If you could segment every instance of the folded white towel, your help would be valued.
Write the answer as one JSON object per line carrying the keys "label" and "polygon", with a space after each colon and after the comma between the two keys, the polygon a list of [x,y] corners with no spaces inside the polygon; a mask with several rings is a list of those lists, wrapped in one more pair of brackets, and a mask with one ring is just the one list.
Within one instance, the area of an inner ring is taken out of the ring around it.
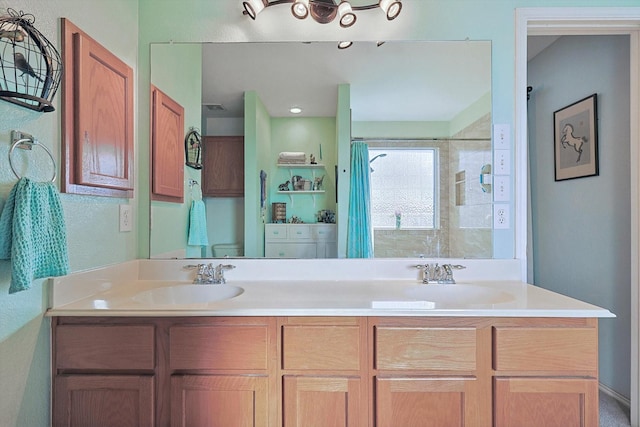
{"label": "folded white towel", "polygon": [[303,152],[280,152],[278,158],[278,163],[285,164],[304,164],[306,161],[306,154]]}

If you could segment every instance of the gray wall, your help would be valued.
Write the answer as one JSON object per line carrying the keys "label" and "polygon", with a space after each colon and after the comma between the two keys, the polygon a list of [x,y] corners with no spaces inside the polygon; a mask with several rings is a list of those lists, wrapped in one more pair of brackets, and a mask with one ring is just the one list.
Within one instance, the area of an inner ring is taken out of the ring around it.
{"label": "gray wall", "polygon": [[[602,383],[626,397],[630,397],[630,293],[630,205],[629,36],[564,36],[530,61],[528,71],[529,85],[534,88],[528,101],[533,253],[533,282],[539,286],[605,307],[617,315],[616,319],[601,319],[600,324],[600,374]],[[599,176],[554,182],[553,125],[553,112],[597,92],[599,163]]]}

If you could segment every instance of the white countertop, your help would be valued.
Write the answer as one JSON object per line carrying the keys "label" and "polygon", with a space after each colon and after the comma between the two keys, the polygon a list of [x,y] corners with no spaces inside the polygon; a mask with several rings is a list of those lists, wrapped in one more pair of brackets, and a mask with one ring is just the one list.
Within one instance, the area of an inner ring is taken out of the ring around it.
{"label": "white countertop", "polygon": [[[52,279],[48,316],[141,316],[152,317],[175,316],[436,316],[483,317],[616,317],[605,309],[497,274],[497,280],[488,279],[479,273],[455,273],[459,276],[457,285],[422,284],[414,272],[397,277],[341,279],[316,271],[308,274],[296,274],[296,268],[313,269],[316,264],[303,263],[299,266],[291,267],[291,259],[287,265],[288,275],[276,272],[278,264],[267,260],[273,280],[248,279],[244,274],[233,275],[239,268],[257,268],[251,261],[239,260],[213,260],[214,264],[220,262],[237,264],[237,268],[227,273],[227,285],[243,288],[240,295],[221,301],[186,304],[156,304],[140,301],[136,295],[154,288],[191,285],[192,272],[179,268],[195,260],[176,260],[164,261],[140,260]],[[318,268],[335,271],[342,263],[317,261]],[[377,269],[377,277],[384,276],[383,270]],[[411,265],[411,261],[402,260],[402,266]],[[183,271],[178,275],[167,272]],[[226,285],[197,285],[205,287]],[[264,260],[257,267],[265,267]]]}

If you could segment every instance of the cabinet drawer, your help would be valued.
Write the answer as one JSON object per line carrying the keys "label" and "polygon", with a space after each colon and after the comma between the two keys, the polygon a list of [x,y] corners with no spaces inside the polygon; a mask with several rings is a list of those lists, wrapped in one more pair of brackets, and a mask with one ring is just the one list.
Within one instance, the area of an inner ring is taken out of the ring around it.
{"label": "cabinet drawer", "polygon": [[476,369],[476,328],[397,327],[375,327],[375,368],[381,370],[422,370],[457,371],[472,371]]}
{"label": "cabinet drawer", "polygon": [[313,234],[317,241],[336,241],[336,227],[332,225],[315,225],[313,228]]}
{"label": "cabinet drawer", "polygon": [[56,369],[97,370],[153,370],[155,366],[154,341],[154,325],[123,325],[113,326],[91,325],[58,325],[55,330]]}
{"label": "cabinet drawer", "polygon": [[251,325],[243,326],[174,326],[170,328],[170,369],[175,370],[233,370],[237,369],[252,370],[267,370],[267,362],[268,327]]}
{"label": "cabinet drawer", "polygon": [[314,243],[273,243],[267,242],[265,245],[265,257],[272,258],[289,258],[312,259],[317,257],[317,245]]}
{"label": "cabinet drawer", "polygon": [[265,240],[287,240],[287,225],[265,224]]}
{"label": "cabinet drawer", "polygon": [[366,352],[366,348],[360,348],[360,334],[361,330],[359,326],[306,325],[302,326],[296,325],[285,325],[282,329],[282,356],[283,369],[314,370],[359,370],[362,352]]}
{"label": "cabinet drawer", "polygon": [[288,225],[288,237],[290,240],[294,240],[305,239],[303,240],[311,239],[312,236],[311,229],[308,225]]}
{"label": "cabinet drawer", "polygon": [[597,370],[597,328],[575,328],[541,327],[537,328],[515,327],[494,327],[493,332],[494,356],[494,369],[502,371],[574,371]]}

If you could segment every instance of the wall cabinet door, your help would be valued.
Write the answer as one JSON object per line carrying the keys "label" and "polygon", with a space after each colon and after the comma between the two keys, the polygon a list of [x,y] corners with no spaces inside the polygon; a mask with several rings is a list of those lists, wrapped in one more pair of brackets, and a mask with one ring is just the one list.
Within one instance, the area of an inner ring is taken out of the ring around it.
{"label": "wall cabinet door", "polygon": [[244,197],[244,137],[240,136],[205,136],[203,139],[203,184],[202,188],[204,196],[217,197]]}
{"label": "wall cabinet door", "polygon": [[118,427],[151,427],[155,426],[154,417],[154,382],[152,376],[122,375],[65,375],[56,377],[54,384],[55,389],[53,426],[58,427],[87,426]]}
{"label": "wall cabinet door", "polygon": [[474,417],[473,406],[477,401],[473,385],[475,378],[416,377],[396,378],[383,378],[377,377],[375,381],[375,426],[380,427],[408,427],[412,426],[431,427],[457,427],[475,425],[478,417]]}
{"label": "wall cabinet door", "polygon": [[284,376],[283,381],[283,415],[284,427],[345,427],[366,426],[361,416],[366,413],[366,408],[360,407],[361,398],[360,394],[361,384],[360,378],[354,377],[319,377],[297,376]]}
{"label": "wall cabinet door", "polygon": [[182,203],[184,199],[184,167],[185,159],[183,134],[184,130],[184,108],[152,84],[151,89],[151,144],[152,192],[151,196],[152,200],[157,200]]}
{"label": "wall cabinet door", "polygon": [[269,418],[268,409],[268,378],[264,376],[256,376],[174,375],[171,379],[171,427],[267,427]]}
{"label": "wall cabinet door", "polygon": [[597,427],[599,423],[598,396],[598,383],[596,379],[567,378],[496,378],[494,390],[495,408],[495,427],[502,427],[516,426],[523,427]]}
{"label": "wall cabinet door", "polygon": [[64,157],[62,190],[67,193],[90,194],[119,197],[133,197],[133,116],[133,69],[126,64],[70,22],[63,18],[63,56],[65,71],[63,97],[63,151]]}

